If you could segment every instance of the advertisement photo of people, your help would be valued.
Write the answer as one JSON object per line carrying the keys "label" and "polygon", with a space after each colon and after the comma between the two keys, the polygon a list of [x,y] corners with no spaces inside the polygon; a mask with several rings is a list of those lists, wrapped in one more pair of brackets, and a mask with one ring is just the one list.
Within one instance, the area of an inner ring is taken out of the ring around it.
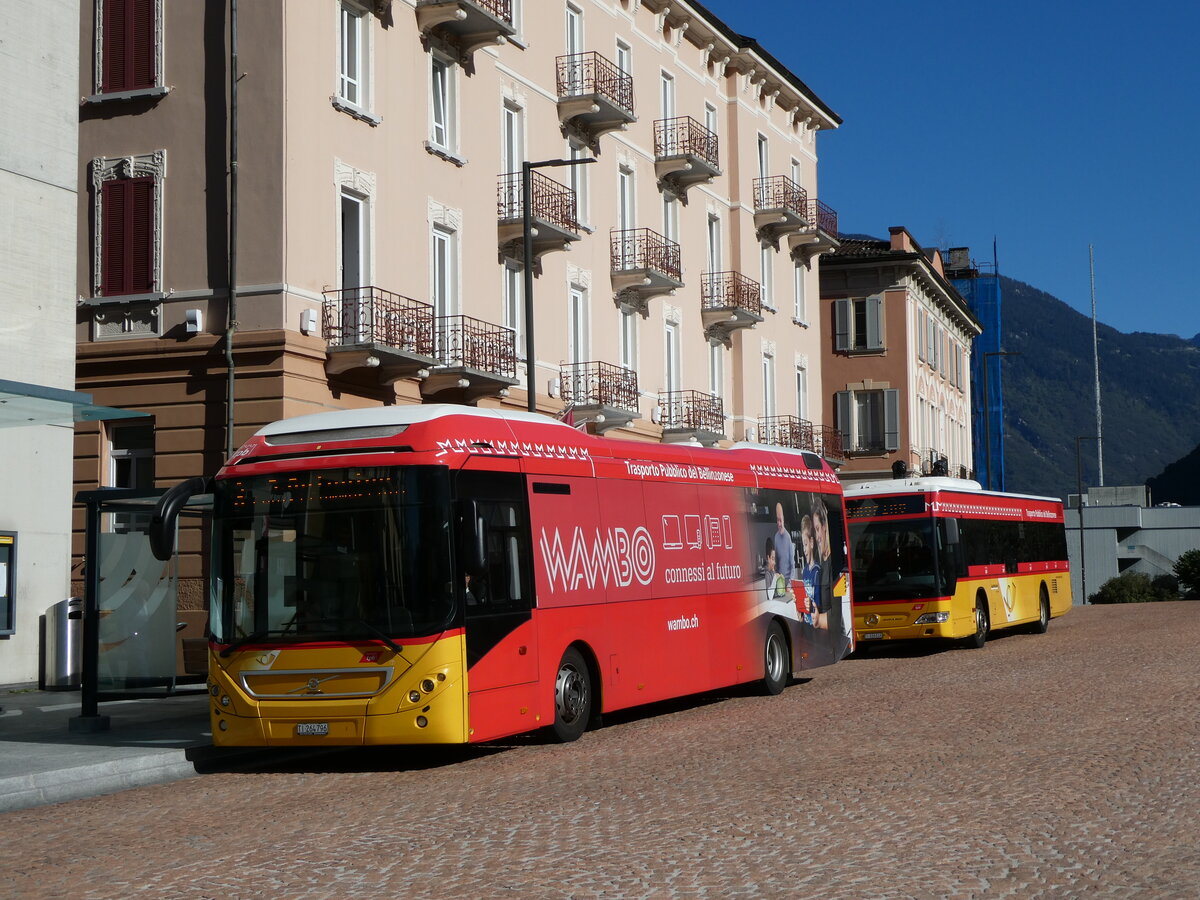
{"label": "advertisement photo of people", "polygon": [[797,644],[816,659],[839,658],[850,651],[852,626],[849,589],[845,525],[841,509],[833,505],[828,495],[777,490],[757,491],[750,499],[752,546],[757,552],[751,571],[758,573],[758,615],[780,616],[792,622]]}

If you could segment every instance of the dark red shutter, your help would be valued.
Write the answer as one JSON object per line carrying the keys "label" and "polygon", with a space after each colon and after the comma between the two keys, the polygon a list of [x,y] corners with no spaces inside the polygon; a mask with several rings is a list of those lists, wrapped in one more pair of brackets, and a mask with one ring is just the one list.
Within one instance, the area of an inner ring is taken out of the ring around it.
{"label": "dark red shutter", "polygon": [[117,179],[104,182],[102,189],[102,291],[106,297],[150,292],[155,289],[153,273],[154,201],[154,179],[147,177],[132,179]]}
{"label": "dark red shutter", "polygon": [[102,25],[103,31],[103,57],[102,92],[114,92],[153,87],[157,84],[157,73],[155,67],[155,0],[104,0]]}

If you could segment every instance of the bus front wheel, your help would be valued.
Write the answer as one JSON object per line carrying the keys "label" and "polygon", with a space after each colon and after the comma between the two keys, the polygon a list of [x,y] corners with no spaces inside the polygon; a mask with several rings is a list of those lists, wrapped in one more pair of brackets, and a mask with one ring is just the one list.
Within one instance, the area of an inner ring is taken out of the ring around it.
{"label": "bus front wheel", "polygon": [[1039,603],[1039,617],[1032,627],[1033,632],[1037,634],[1043,634],[1047,631],[1050,618],[1050,606],[1046,587],[1043,583],[1040,588]]}
{"label": "bus front wheel", "polygon": [[990,619],[986,600],[981,594],[977,599],[975,609],[975,632],[968,640],[969,646],[976,649],[982,648],[986,643],[990,629]]}
{"label": "bus front wheel", "polygon": [[790,673],[790,655],[784,633],[778,622],[772,622],[768,629],[764,646],[764,676],[761,687],[766,695],[777,695],[783,691]]}
{"label": "bus front wheel", "polygon": [[586,730],[592,711],[592,690],[590,673],[586,663],[579,651],[573,647],[567,649],[558,667],[555,683],[555,717],[552,729],[557,740],[564,743],[577,740]]}

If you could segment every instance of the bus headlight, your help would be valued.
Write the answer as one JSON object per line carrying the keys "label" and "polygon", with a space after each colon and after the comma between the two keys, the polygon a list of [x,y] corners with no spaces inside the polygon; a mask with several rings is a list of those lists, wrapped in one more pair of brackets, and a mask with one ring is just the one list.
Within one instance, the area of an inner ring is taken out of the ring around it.
{"label": "bus headlight", "polygon": [[948,621],[950,615],[948,611],[942,611],[940,612],[932,612],[923,614],[916,619],[914,624],[918,625],[933,624],[942,624]]}
{"label": "bus headlight", "polygon": [[435,687],[434,680],[426,678],[421,682],[420,686],[422,691],[429,693],[433,691]]}
{"label": "bus headlight", "polygon": [[408,699],[413,703],[417,703],[421,701],[421,694],[415,690],[411,690],[408,695]]}

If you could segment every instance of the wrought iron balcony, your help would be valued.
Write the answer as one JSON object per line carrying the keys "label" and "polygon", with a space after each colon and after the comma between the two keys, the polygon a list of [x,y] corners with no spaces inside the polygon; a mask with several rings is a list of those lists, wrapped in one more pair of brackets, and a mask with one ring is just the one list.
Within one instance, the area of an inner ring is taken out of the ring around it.
{"label": "wrought iron balcony", "polygon": [[762,237],[776,242],[780,236],[796,234],[808,227],[808,199],[806,190],[788,176],[772,176],[754,179],[753,185],[754,199],[754,220],[756,229]]}
{"label": "wrought iron balcony", "polygon": [[[547,252],[566,249],[571,242],[579,239],[581,227],[578,221],[577,200],[574,190],[533,169],[530,173],[531,195],[530,214],[533,237],[533,252],[535,261]],[[522,171],[500,175],[498,193],[499,244],[503,253],[513,259],[523,260],[523,204]]]}
{"label": "wrought iron balcony", "polygon": [[763,321],[760,284],[738,272],[729,271],[713,273],[703,273],[701,280],[702,323],[707,337],[721,340],[728,344],[732,333],[737,330],[752,326]]}
{"label": "wrought iron balcony", "polygon": [[838,216],[834,209],[818,199],[809,199],[807,203],[805,217],[807,225],[798,231],[788,233],[787,239],[791,252],[807,264],[810,259],[817,254],[830,252],[840,246],[838,235]]}
{"label": "wrought iron balcony", "polygon": [[559,56],[556,61],[557,105],[560,122],[568,132],[594,146],[601,135],[614,130],[622,130],[637,120],[634,110],[633,78],[596,51]]}
{"label": "wrought iron balcony", "polygon": [[622,427],[639,416],[639,391],[636,371],[604,362],[594,361],[561,365],[560,382],[563,402],[570,411],[575,423],[589,422],[599,434],[611,428]]}
{"label": "wrought iron balcony", "polygon": [[613,230],[610,234],[611,276],[617,303],[645,313],[647,301],[652,297],[672,292],[683,285],[681,269],[681,257],[679,244],[648,228]]}
{"label": "wrought iron balcony", "polygon": [[664,442],[696,441],[702,444],[710,445],[726,438],[722,398],[707,393],[693,390],[661,392],[659,396],[660,422],[663,428],[663,438]]}
{"label": "wrought iron balcony", "polygon": [[831,464],[838,465],[843,464],[846,460],[846,456],[842,434],[836,427],[828,425],[815,426],[817,442],[816,451]]}
{"label": "wrought iron balcony", "polygon": [[390,383],[434,365],[434,308],[426,303],[373,286],[324,291],[322,333],[328,343],[326,369],[329,374],[340,374],[358,368],[373,368],[384,383]]}
{"label": "wrought iron balcony", "polygon": [[764,444],[814,452],[819,452],[815,426],[810,421],[794,416],[770,416],[760,419],[758,430],[758,441]]}
{"label": "wrought iron balcony", "polygon": [[688,188],[695,184],[710,182],[720,173],[717,135],[692,118],[686,116],[655,121],[655,171],[661,187],[683,198]]}
{"label": "wrought iron balcony", "polygon": [[437,366],[422,383],[422,397],[442,401],[472,403],[485,396],[506,396],[508,388],[516,384],[517,357],[514,330],[463,315],[436,317],[434,325],[434,357]]}
{"label": "wrought iron balcony", "polygon": [[423,36],[437,35],[446,39],[457,47],[464,61],[470,57],[476,49],[491,44],[499,44],[516,33],[512,18],[511,0],[416,0],[416,14],[419,30]]}

